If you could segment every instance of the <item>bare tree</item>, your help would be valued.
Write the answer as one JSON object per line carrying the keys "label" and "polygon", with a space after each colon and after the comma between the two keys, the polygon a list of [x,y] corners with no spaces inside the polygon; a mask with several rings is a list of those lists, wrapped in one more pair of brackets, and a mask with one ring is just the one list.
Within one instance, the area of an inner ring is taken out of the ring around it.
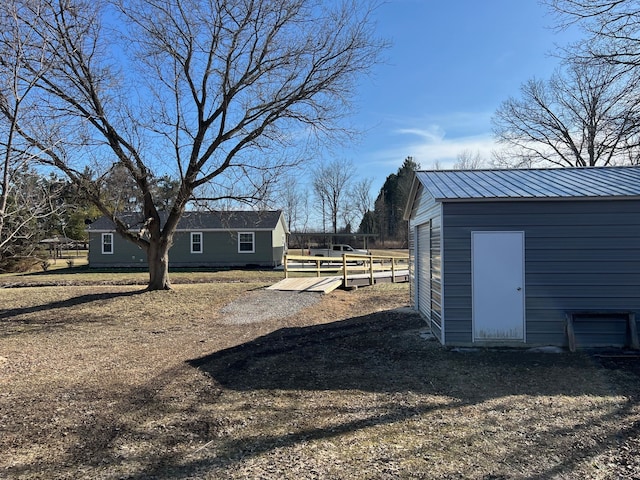
{"label": "bare tree", "polygon": [[342,212],[344,207],[344,201],[348,194],[354,168],[352,162],[344,160],[336,160],[326,164],[322,164],[314,171],[313,178],[313,188],[322,208],[324,227],[324,216],[327,210],[330,217],[333,233],[338,233],[338,219],[342,216]]}
{"label": "bare tree", "polygon": [[638,90],[640,78],[628,75],[614,66],[597,63],[592,65],[574,61],[562,71],[558,71],[548,82],[532,79],[522,85],[521,98],[510,98],[501,105],[493,117],[494,132],[499,142],[507,147],[507,155],[527,163],[534,161],[561,166],[590,166],[629,163],[638,163],[640,126],[640,98]]}
{"label": "bare tree", "polygon": [[354,208],[363,216],[366,212],[371,210],[373,205],[374,200],[372,196],[371,189],[373,182],[373,177],[369,177],[358,180],[354,182],[350,193],[350,198]]}
{"label": "bare tree", "polygon": [[372,212],[374,200],[371,191],[373,180],[372,176],[355,181],[352,186],[349,196],[350,208],[360,216],[360,224],[367,213],[368,212]]}
{"label": "bare tree", "polygon": [[[283,150],[320,139],[337,141],[348,136],[340,121],[349,112],[348,103],[358,76],[375,65],[385,44],[373,36],[372,5],[368,0],[321,1],[309,0],[6,0],[0,7],[0,14],[17,19],[17,33],[3,38],[5,44],[25,36],[33,38],[31,48],[44,50],[47,69],[41,76],[39,60],[27,54],[21,60],[25,81],[32,80],[40,101],[28,121],[21,122],[17,129],[23,140],[39,151],[40,159],[62,170],[104,214],[111,217],[119,234],[145,250],[149,266],[149,290],[170,289],[168,273],[169,252],[177,226],[188,202],[200,194],[213,201],[227,198],[249,202],[259,199],[267,186],[286,168],[301,161],[301,156],[283,155]],[[142,204],[143,229],[132,231],[103,200],[99,179],[116,163],[124,167],[138,188]],[[181,181],[163,222],[150,180],[165,173]],[[96,177],[88,179],[79,174],[90,161]]]}
{"label": "bare tree", "polygon": [[278,197],[278,202],[285,214],[289,231],[293,231],[295,229],[299,229],[299,221],[303,214],[302,210],[303,206],[303,199],[305,195],[301,190],[297,175],[289,174],[284,176],[280,186],[281,186]]}
{"label": "bare tree", "polygon": [[0,199],[2,206],[0,213],[0,271],[10,271],[15,268],[31,267],[40,260],[38,252],[38,242],[44,238],[45,226],[48,219],[63,211],[64,207],[58,201],[60,190],[57,185],[51,183],[34,171],[23,168],[9,172],[9,181],[3,185],[0,194]]}
{"label": "bare tree", "polygon": [[[0,21],[0,204],[0,269],[5,268],[8,260],[15,264],[33,256],[42,233],[42,222],[61,210],[61,206],[55,203],[58,191],[57,186],[48,182],[33,170],[34,159],[37,155],[29,143],[23,141],[19,134],[19,122],[33,111],[34,107],[33,91],[36,83],[46,72],[46,63],[44,59],[45,48],[31,48],[34,36],[18,35],[16,15],[5,15]],[[23,61],[27,52],[31,55],[32,71],[30,75],[25,75],[23,68]]]}
{"label": "bare tree", "polygon": [[469,150],[464,150],[458,154],[455,162],[452,169],[463,170],[474,170],[482,168],[488,165],[486,160],[482,156],[479,151],[473,152]]}

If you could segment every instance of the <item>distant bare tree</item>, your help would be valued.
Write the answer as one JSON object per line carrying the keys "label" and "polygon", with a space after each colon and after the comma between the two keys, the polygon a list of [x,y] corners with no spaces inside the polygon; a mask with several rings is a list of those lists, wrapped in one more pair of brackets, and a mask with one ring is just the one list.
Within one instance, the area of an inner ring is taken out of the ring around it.
{"label": "distant bare tree", "polygon": [[514,155],[511,150],[496,150],[492,152],[492,156],[489,162],[489,167],[499,169],[510,169],[519,168],[523,169],[528,168],[534,168],[540,165],[540,159],[532,153],[528,155],[522,151],[518,155]]}
{"label": "distant bare tree", "polygon": [[520,98],[509,98],[499,108],[493,117],[494,132],[499,142],[507,147],[506,155],[521,162],[535,161],[560,166],[588,166],[638,163],[640,132],[640,77],[631,76],[611,65],[574,62],[566,66],[565,70],[557,72],[548,82],[532,79],[522,86]]}
{"label": "distant bare tree", "polygon": [[486,167],[488,164],[486,160],[482,156],[479,151],[473,152],[469,150],[465,150],[458,154],[455,162],[452,169],[461,170],[474,170]]}
{"label": "distant bare tree", "polygon": [[323,209],[323,218],[327,211],[331,220],[331,225],[334,233],[338,233],[338,220],[342,215],[342,211],[344,207],[344,200],[348,195],[349,190],[353,175],[354,169],[353,165],[351,161],[341,160],[336,159],[326,164],[322,164],[314,170],[313,179],[313,189]]}
{"label": "distant bare tree", "polygon": [[[149,290],[170,289],[168,272],[169,254],[176,228],[188,202],[200,194],[210,201],[225,200],[257,202],[282,171],[302,161],[302,155],[283,155],[306,142],[345,140],[350,134],[341,121],[348,112],[349,101],[358,77],[377,63],[385,43],[374,37],[371,13],[375,5],[369,0],[250,0],[4,0],[0,5],[0,19],[15,19],[15,27],[2,36],[0,49],[17,44],[21,38],[29,38],[28,51],[20,58],[21,80],[33,87],[39,101],[30,103],[33,111],[16,126],[23,142],[33,147],[41,160],[62,170],[104,214],[112,218],[118,233],[144,250],[149,263]],[[99,187],[101,177],[116,163],[123,167],[138,189],[144,226],[133,232],[104,200]],[[179,181],[177,193],[168,206],[166,221],[161,222],[160,209],[166,206],[155,197],[152,179],[165,173]],[[89,161],[95,176],[90,178],[81,175]],[[2,77],[12,65],[2,62]]]}
{"label": "distant bare tree", "polygon": [[65,206],[58,202],[60,191],[58,185],[47,182],[47,179],[33,171],[25,169],[20,169],[10,172],[8,183],[2,185],[0,193],[0,200],[2,208],[0,212],[0,271],[10,271],[14,269],[33,265],[39,260],[38,253],[38,242],[44,238],[46,221],[64,210]]}
{"label": "distant bare tree", "polygon": [[350,204],[354,211],[358,213],[361,219],[369,212],[373,210],[373,204],[374,200],[371,191],[373,180],[372,176],[367,178],[359,179],[353,183],[349,196]]}
{"label": "distant bare tree", "polygon": [[303,215],[302,211],[305,194],[301,189],[297,176],[290,174],[283,177],[278,196],[278,203],[283,210],[285,214],[289,231],[300,230],[299,220]]}

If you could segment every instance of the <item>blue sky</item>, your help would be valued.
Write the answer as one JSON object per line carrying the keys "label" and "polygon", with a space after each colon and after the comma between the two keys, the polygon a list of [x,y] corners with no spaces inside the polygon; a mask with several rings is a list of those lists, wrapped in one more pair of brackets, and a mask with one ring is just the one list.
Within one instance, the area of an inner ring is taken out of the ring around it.
{"label": "blue sky", "polygon": [[365,132],[360,142],[336,154],[355,163],[360,177],[374,176],[373,192],[375,196],[388,174],[395,173],[407,156],[413,156],[423,168],[432,168],[436,160],[442,169],[450,167],[460,152],[467,150],[488,157],[495,146],[491,131],[491,117],[501,102],[512,96],[518,96],[521,84],[533,77],[547,79],[560,62],[553,54],[558,47],[578,38],[576,32],[559,33],[553,29],[554,20],[547,8],[536,0],[390,0],[379,8],[376,14],[379,34],[392,42],[384,63],[375,67],[372,76],[362,80],[356,99],[360,112],[351,120]]}

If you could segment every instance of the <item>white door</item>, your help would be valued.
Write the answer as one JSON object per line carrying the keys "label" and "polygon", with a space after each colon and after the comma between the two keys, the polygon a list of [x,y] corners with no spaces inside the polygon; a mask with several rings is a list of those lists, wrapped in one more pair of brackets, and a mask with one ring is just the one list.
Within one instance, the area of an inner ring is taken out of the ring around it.
{"label": "white door", "polygon": [[524,232],[472,232],[472,299],[473,333],[474,341],[525,341],[524,296]]}

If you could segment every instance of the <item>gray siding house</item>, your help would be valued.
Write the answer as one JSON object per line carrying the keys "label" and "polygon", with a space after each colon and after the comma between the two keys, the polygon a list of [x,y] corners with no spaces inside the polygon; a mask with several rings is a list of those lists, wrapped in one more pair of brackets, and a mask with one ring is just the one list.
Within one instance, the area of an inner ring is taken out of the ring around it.
{"label": "gray siding house", "polygon": [[[180,221],[169,253],[170,267],[188,268],[209,267],[243,267],[248,266],[275,267],[281,264],[286,250],[288,232],[282,211],[218,211],[214,212],[186,212]],[[129,267],[147,267],[145,252],[135,244],[124,239],[116,233],[113,222],[108,217],[101,217],[88,226],[89,242],[89,266],[94,268]],[[142,219],[139,215],[131,214],[122,217],[133,231],[139,231],[143,223]]]}
{"label": "gray siding house", "polygon": [[605,167],[599,168],[450,171],[417,171],[404,217],[409,223],[412,270],[412,298],[415,308],[421,312],[442,344],[450,346],[531,346],[550,345],[576,347],[622,346],[632,344],[640,307],[640,167]]}

